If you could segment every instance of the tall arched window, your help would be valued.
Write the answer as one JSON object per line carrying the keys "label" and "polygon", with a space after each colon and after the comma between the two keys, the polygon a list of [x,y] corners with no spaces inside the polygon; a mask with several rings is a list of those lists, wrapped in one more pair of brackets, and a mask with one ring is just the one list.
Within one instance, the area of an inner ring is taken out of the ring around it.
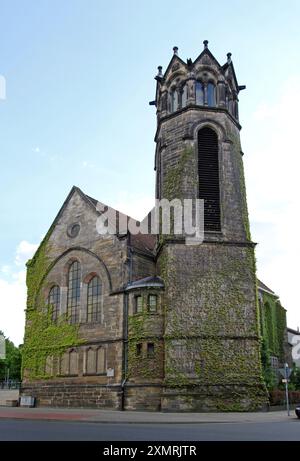
{"label": "tall arched window", "polygon": [[195,87],[196,99],[196,104],[199,105],[204,105],[204,89],[203,85],[200,81],[196,81]]}
{"label": "tall arched window", "polygon": [[207,105],[211,107],[217,106],[216,105],[215,86],[213,83],[209,82],[207,86]]}
{"label": "tall arched window", "polygon": [[177,111],[178,107],[178,93],[176,89],[173,89],[170,94],[170,111],[173,112]]}
{"label": "tall arched window", "polygon": [[88,285],[88,289],[87,310],[87,322],[101,322],[101,297],[102,291],[101,282],[98,276],[94,276],[91,280]]}
{"label": "tall arched window", "polygon": [[81,273],[80,264],[78,261],[74,261],[69,269],[68,286],[67,312],[71,323],[75,323],[79,322],[80,300],[80,289]]}
{"label": "tall arched window", "polygon": [[204,229],[210,231],[220,231],[221,227],[220,220],[220,202],[219,179],[218,148],[218,138],[216,133],[211,129],[206,127],[198,131],[198,166],[199,188],[199,198],[204,200]]}
{"label": "tall arched window", "polygon": [[182,91],[181,96],[181,107],[184,108],[186,106],[187,102],[187,85],[185,84]]}
{"label": "tall arched window", "polygon": [[56,321],[59,315],[60,305],[60,290],[59,286],[55,285],[51,289],[49,293],[47,303],[49,308],[52,310],[51,315],[53,321]]}

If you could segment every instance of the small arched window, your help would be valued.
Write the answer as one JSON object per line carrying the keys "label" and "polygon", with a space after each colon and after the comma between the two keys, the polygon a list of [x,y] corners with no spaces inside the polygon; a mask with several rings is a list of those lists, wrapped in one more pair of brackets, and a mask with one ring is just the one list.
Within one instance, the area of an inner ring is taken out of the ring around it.
{"label": "small arched window", "polygon": [[216,99],[215,90],[215,86],[213,83],[209,82],[207,86],[207,104],[209,107],[213,107],[216,106]]}
{"label": "small arched window", "polygon": [[176,89],[173,89],[170,94],[170,111],[173,112],[177,111],[178,107],[178,93]]}
{"label": "small arched window", "polygon": [[102,288],[100,279],[98,276],[94,276],[91,280],[88,285],[88,289],[87,310],[87,322],[101,322],[101,300]]}
{"label": "small arched window", "polygon": [[195,87],[196,99],[196,104],[199,105],[204,105],[204,89],[203,85],[200,81],[196,81]]}
{"label": "small arched window", "polygon": [[187,85],[185,84],[182,91],[181,96],[181,106],[182,108],[186,107],[187,101]]}
{"label": "small arched window", "polygon": [[79,322],[80,300],[80,293],[81,271],[80,264],[78,261],[74,261],[69,269],[68,280],[68,291],[67,310],[68,316],[71,323],[75,323]]}
{"label": "small arched window", "polygon": [[49,293],[47,302],[48,306],[51,310],[51,317],[53,321],[56,321],[59,315],[60,305],[60,287],[56,285],[51,288],[51,289]]}

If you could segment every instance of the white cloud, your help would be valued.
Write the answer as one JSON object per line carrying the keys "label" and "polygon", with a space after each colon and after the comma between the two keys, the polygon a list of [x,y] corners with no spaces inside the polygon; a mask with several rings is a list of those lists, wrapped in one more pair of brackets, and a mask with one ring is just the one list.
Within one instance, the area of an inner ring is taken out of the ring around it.
{"label": "white cloud", "polygon": [[155,205],[154,195],[141,195],[137,196],[124,191],[119,193],[119,196],[115,202],[112,206],[117,210],[131,217],[141,221],[149,212]]}
{"label": "white cloud", "polygon": [[11,266],[6,265],[1,267],[0,276],[0,329],[17,345],[23,341],[25,319],[26,297],[26,277],[25,262],[33,255],[36,250],[38,245],[22,240],[16,248],[15,261]]}
{"label": "white cloud", "polygon": [[9,275],[11,272],[11,266],[7,265],[5,265],[1,267],[0,272],[3,272],[1,273],[5,274]]}
{"label": "white cloud", "polygon": [[1,306],[0,317],[0,328],[4,333],[7,336],[17,345],[23,342],[23,340],[25,317],[24,311],[26,303],[25,271],[20,271],[17,275],[17,279],[9,281],[0,279],[0,302]]}
{"label": "white cloud", "polygon": [[6,98],[6,80],[4,76],[2,75],[0,75],[0,100],[5,100]]}
{"label": "white cloud", "polygon": [[16,250],[15,263],[18,266],[24,266],[24,264],[28,261],[38,248],[38,244],[32,244],[27,241],[23,240],[18,245]]}
{"label": "white cloud", "polygon": [[84,160],[81,164],[83,168],[87,168],[92,169],[96,168],[94,164],[88,161]]}
{"label": "white cloud", "polygon": [[284,306],[287,310],[288,325],[292,327],[300,326],[300,315],[298,307],[298,289],[300,250],[300,246],[297,235],[300,225],[299,209],[300,187],[299,175],[300,163],[300,152],[298,138],[298,109],[300,102],[299,86],[300,82],[300,76],[296,76],[283,83],[281,93],[277,92],[275,101],[263,102],[253,115],[252,119],[243,131],[242,139],[244,143],[248,200],[252,230],[253,240],[259,243],[257,248],[258,270],[259,277],[279,295]]}

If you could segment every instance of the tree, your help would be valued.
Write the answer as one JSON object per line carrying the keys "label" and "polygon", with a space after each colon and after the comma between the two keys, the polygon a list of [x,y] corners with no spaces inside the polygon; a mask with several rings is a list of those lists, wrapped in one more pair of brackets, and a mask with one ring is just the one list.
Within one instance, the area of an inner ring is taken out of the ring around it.
{"label": "tree", "polygon": [[[5,359],[0,359],[0,381],[4,380],[7,376],[8,371],[9,369],[9,378],[15,380],[19,381],[21,378],[21,356],[20,349],[14,345],[15,344],[6,337],[5,340],[6,355]],[[0,333],[5,337],[5,336],[0,330]]]}
{"label": "tree", "polygon": [[294,365],[293,368],[293,370],[291,376],[290,383],[294,390],[300,391],[300,368]]}

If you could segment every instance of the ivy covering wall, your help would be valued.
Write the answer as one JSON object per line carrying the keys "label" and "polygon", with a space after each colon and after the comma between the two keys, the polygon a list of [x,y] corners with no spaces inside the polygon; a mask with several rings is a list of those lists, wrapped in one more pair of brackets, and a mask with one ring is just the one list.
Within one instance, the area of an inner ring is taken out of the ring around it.
{"label": "ivy covering wall", "polygon": [[277,357],[279,364],[285,361],[285,351],[284,347],[286,340],[286,312],[280,303],[277,296],[261,290],[260,313],[260,331],[262,339],[261,344],[261,355],[264,377],[268,389],[273,389],[277,387],[278,381],[276,374],[271,366],[271,357]]}
{"label": "ivy covering wall", "polygon": [[23,378],[29,381],[50,378],[46,372],[46,361],[48,357],[54,361],[59,359],[66,350],[81,343],[78,336],[79,325],[70,325],[66,316],[62,314],[54,324],[52,317],[51,307],[47,306],[46,301],[43,297],[42,290],[43,282],[51,266],[51,260],[49,256],[51,249],[49,239],[52,229],[50,229],[33,258],[27,262],[27,299],[26,322],[24,344],[22,348],[22,374]]}
{"label": "ivy covering wall", "polygon": [[286,311],[281,305],[276,295],[273,295],[266,292],[262,292],[262,301],[260,304],[260,312],[261,334],[270,355],[278,357],[279,361],[284,361],[284,347],[286,327]]}

